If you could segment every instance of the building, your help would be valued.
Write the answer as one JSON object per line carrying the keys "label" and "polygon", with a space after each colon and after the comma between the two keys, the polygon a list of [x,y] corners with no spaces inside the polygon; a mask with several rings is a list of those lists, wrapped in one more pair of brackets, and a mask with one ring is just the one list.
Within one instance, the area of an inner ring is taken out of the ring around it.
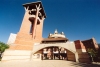
{"label": "building", "polygon": [[98,46],[94,38],[93,38],[90,40],[82,41],[78,40],[74,41],[69,41],[68,38],[65,37],[64,32],[59,33],[57,32],[59,31],[55,30],[54,34],[49,34],[48,38],[43,38],[42,36],[43,24],[44,20],[46,17],[46,15],[42,4],[41,1],[37,1],[39,2],[35,2],[23,4],[23,6],[25,9],[25,13],[19,32],[16,34],[11,34],[8,41],[8,44],[10,44],[10,48],[4,52],[3,56],[2,61],[15,60],[36,60],[34,61],[39,60],[37,61],[44,60],[50,60],[48,59],[54,60],[58,59],[60,60],[64,60],[80,62],[91,62],[89,58],[89,56],[87,52],[87,49],[90,47],[96,49],[98,49]]}

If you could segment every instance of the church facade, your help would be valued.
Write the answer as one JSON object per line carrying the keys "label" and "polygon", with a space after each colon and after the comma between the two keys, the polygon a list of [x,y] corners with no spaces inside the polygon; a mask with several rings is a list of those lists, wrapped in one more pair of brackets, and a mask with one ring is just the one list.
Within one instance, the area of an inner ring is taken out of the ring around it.
{"label": "church facade", "polygon": [[8,44],[10,44],[10,48],[5,51],[3,55],[2,61],[17,60],[31,60],[35,61],[48,60],[64,60],[68,61],[83,62],[91,62],[89,54],[87,53],[87,49],[92,48],[95,50],[97,50],[99,48],[97,42],[96,44],[96,40],[93,38],[86,40],[82,41],[78,40],[74,41],[69,41],[64,34],[64,32],[59,33],[57,32],[59,31],[55,30],[54,34],[50,34],[49,33],[48,38],[43,38],[42,35],[43,26],[44,20],[46,17],[46,15],[42,4],[41,1],[37,1],[39,2],[34,2],[23,4],[23,6],[25,9],[25,13],[20,29],[18,33],[16,34],[11,33],[10,38],[9,36]]}

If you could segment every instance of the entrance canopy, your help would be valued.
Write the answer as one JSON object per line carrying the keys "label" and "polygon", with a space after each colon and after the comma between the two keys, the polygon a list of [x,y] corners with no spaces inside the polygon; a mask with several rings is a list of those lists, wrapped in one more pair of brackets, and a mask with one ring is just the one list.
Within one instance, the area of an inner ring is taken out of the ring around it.
{"label": "entrance canopy", "polygon": [[64,43],[53,43],[49,44],[51,43],[47,44],[35,44],[32,52],[33,54],[38,51],[46,47],[55,46],[57,46],[65,48],[70,51],[74,53],[76,52],[76,50],[74,42],[68,42]]}
{"label": "entrance canopy", "polygon": [[57,46],[58,47],[62,47],[66,49],[75,55],[75,61],[78,62],[78,54],[77,54],[74,42],[67,42],[65,43],[53,43],[49,44],[51,43],[47,44],[35,44],[33,48],[32,55],[39,51],[40,50],[47,47]]}

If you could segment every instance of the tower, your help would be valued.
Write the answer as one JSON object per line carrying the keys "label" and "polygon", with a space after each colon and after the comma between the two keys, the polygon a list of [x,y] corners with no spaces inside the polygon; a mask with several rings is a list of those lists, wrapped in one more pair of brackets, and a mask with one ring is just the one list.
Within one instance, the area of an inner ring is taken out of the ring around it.
{"label": "tower", "polygon": [[44,19],[46,18],[46,16],[41,2],[39,1],[40,2],[35,2],[23,4],[23,5],[25,9],[25,14],[19,31],[17,34],[15,41],[15,43],[14,44],[18,47],[14,47],[14,49],[29,50],[31,50],[34,43],[40,43],[42,39],[42,31]]}
{"label": "tower", "polygon": [[11,43],[10,48],[4,52],[3,56],[2,61],[9,60],[24,60],[22,59],[26,60],[30,60],[31,58],[32,50],[33,52],[34,43],[40,43],[43,38],[42,37],[42,29],[44,20],[46,17],[43,7],[41,2],[37,1],[39,2],[35,2],[23,4],[23,5],[25,9],[25,13],[20,29],[18,33],[14,35],[15,34],[11,34],[10,40],[10,42],[12,38],[13,40],[14,41],[8,43]]}

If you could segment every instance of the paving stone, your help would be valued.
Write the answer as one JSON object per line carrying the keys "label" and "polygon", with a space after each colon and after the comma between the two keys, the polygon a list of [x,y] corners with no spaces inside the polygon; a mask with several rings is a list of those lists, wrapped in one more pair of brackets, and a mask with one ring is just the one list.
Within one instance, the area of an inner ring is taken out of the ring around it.
{"label": "paving stone", "polygon": [[83,63],[78,63],[70,61],[58,60],[45,60],[41,61],[10,61],[0,62],[0,67],[100,67],[100,63],[96,63],[95,65],[95,63],[91,64]]}

